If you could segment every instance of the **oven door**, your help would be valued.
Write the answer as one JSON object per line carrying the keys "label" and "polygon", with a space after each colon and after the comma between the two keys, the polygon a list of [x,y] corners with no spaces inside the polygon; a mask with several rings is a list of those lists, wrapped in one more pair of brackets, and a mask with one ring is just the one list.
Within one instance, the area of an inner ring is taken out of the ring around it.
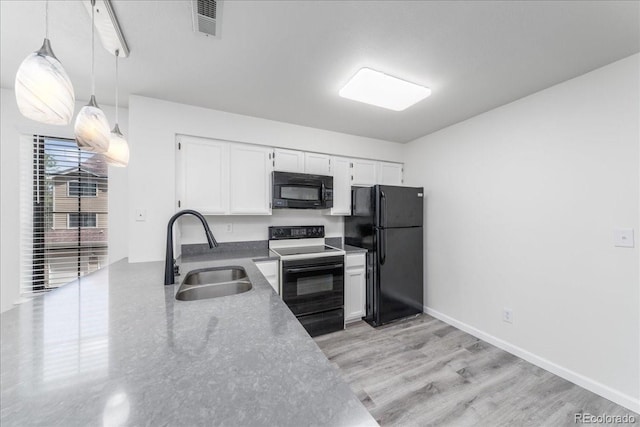
{"label": "oven door", "polygon": [[306,315],[344,307],[344,256],[334,256],[314,259],[283,261],[282,266],[282,298],[296,316]]}

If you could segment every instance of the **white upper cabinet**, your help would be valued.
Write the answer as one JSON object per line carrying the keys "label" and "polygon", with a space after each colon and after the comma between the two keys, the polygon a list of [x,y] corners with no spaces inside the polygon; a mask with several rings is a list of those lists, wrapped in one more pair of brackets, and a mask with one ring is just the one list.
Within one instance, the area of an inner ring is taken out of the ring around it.
{"label": "white upper cabinet", "polygon": [[331,215],[351,215],[351,168],[350,166],[351,160],[347,158],[337,157],[331,157],[331,163],[333,174],[333,180],[334,190],[333,194],[334,198],[333,208],[330,210]]}
{"label": "white upper cabinet", "polygon": [[305,171],[305,152],[299,151],[275,148],[274,152],[275,156],[274,163],[274,170],[278,171],[304,173]]}
{"label": "white upper cabinet", "polygon": [[331,156],[325,154],[311,153],[306,152],[305,155],[305,173],[319,175],[331,175]]}
{"label": "white upper cabinet", "polygon": [[372,160],[354,159],[351,161],[353,165],[351,173],[352,177],[351,185],[358,186],[372,186],[377,184],[377,166],[378,162]]}
{"label": "white upper cabinet", "polygon": [[272,198],[271,174],[273,170],[333,176],[334,186],[334,207],[324,212],[333,215],[351,215],[351,186],[394,185],[403,185],[403,164],[362,159],[353,159],[322,154],[211,139],[179,135],[176,139],[176,209],[194,209],[206,215],[270,215]]}
{"label": "white upper cabinet", "polygon": [[401,186],[403,183],[403,165],[398,163],[382,162],[378,162],[378,184],[385,185],[390,185]]}
{"label": "white upper cabinet", "polygon": [[229,195],[230,199],[229,210],[231,214],[271,214],[270,202],[271,198],[270,174],[272,170],[271,154],[273,149],[266,147],[231,143],[229,150],[229,176],[230,188]]}
{"label": "white upper cabinet", "polygon": [[225,214],[228,210],[228,153],[229,143],[223,141],[183,136],[178,136],[177,141],[176,171],[177,183],[176,188],[179,209],[193,209],[204,214]]}

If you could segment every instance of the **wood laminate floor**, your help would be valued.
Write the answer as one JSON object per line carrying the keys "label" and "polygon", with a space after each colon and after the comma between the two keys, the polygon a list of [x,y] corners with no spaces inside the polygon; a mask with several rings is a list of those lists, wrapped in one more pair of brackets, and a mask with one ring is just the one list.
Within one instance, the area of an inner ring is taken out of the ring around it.
{"label": "wood laminate floor", "polygon": [[381,426],[565,426],[576,426],[574,414],[582,412],[594,415],[633,415],[636,423],[626,425],[640,425],[640,416],[616,404],[426,314],[415,318],[374,329],[363,321],[349,325],[346,330],[317,337],[315,341],[327,356],[339,369],[343,377]]}

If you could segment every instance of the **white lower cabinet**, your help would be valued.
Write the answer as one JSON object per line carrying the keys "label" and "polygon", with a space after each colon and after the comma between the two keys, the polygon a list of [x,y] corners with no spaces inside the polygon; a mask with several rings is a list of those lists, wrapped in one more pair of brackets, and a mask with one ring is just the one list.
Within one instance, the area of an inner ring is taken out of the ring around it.
{"label": "white lower cabinet", "polygon": [[345,322],[348,322],[360,320],[365,314],[366,269],[364,253],[346,254],[346,262],[344,286],[345,290],[344,292]]}
{"label": "white lower cabinet", "polygon": [[258,261],[254,263],[260,271],[265,277],[271,285],[277,294],[280,294],[279,289],[279,260],[268,260],[264,261]]}

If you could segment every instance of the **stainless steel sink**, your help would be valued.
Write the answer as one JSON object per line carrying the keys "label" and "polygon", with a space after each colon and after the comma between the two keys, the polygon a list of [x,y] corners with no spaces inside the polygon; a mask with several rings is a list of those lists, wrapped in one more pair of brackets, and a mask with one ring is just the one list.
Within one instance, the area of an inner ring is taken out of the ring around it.
{"label": "stainless steel sink", "polygon": [[187,274],[176,295],[176,300],[189,301],[227,296],[246,292],[252,289],[252,285],[244,269],[240,267],[219,267],[196,270],[192,271]]}

